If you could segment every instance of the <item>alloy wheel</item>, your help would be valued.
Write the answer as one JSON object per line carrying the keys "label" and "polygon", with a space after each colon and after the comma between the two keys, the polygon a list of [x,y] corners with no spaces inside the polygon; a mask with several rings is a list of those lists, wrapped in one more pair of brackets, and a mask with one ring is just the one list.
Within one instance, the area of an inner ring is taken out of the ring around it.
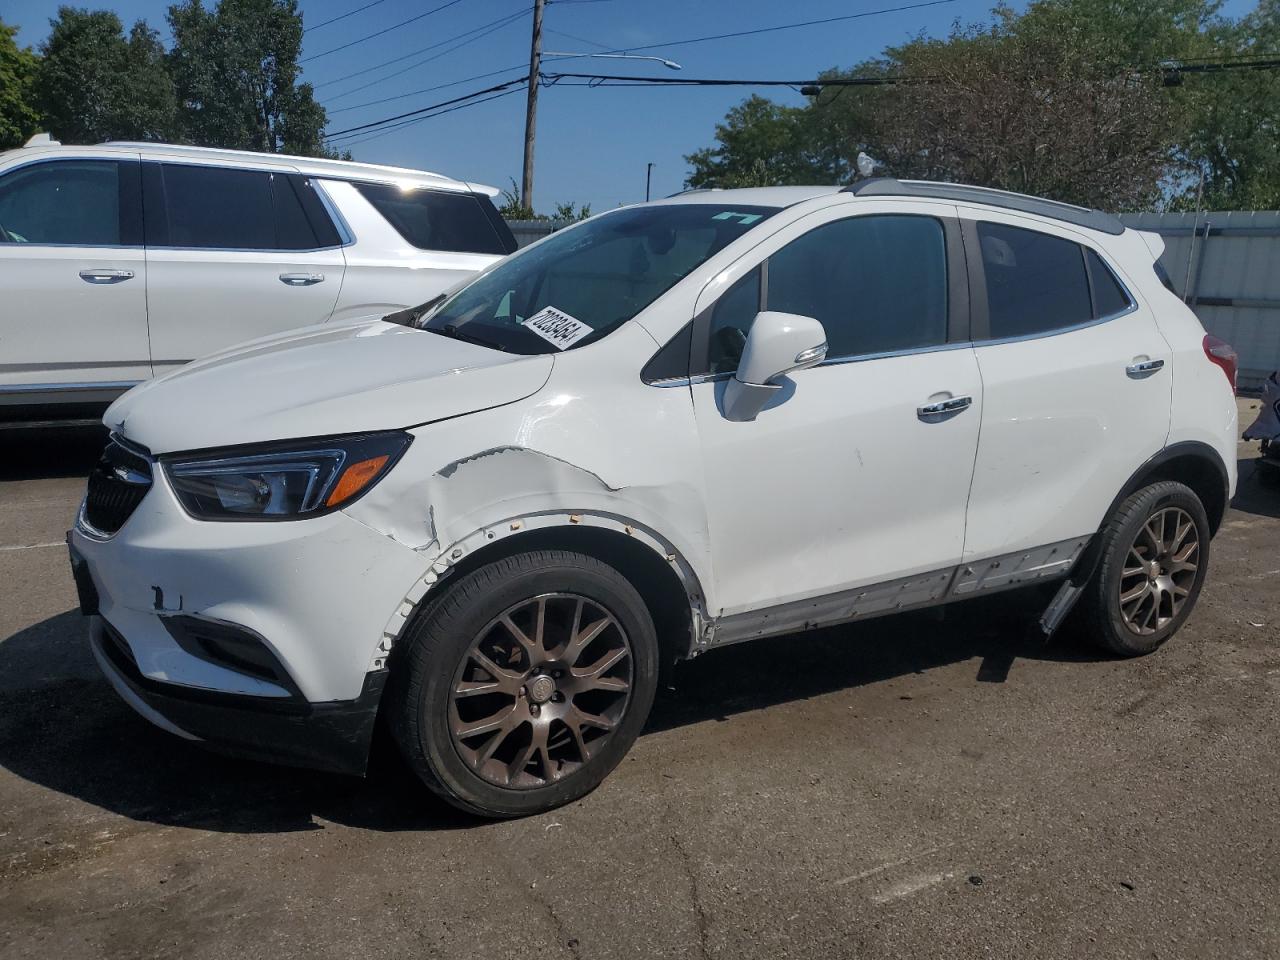
{"label": "alloy wheel", "polygon": [[1200,540],[1196,524],[1188,512],[1179,507],[1165,507],[1153,513],[1139,530],[1126,555],[1119,582],[1119,608],[1126,628],[1139,635],[1155,634],[1176,618],[1186,603],[1198,574]]}
{"label": "alloy wheel", "polygon": [[453,745],[464,762],[484,780],[505,788],[532,789],[555,783],[585,767],[606,743],[625,714],[632,686],[633,659],[630,641],[617,618],[600,603],[575,593],[554,593],[528,599],[510,607],[481,630],[468,649],[455,676],[449,696],[449,726]]}

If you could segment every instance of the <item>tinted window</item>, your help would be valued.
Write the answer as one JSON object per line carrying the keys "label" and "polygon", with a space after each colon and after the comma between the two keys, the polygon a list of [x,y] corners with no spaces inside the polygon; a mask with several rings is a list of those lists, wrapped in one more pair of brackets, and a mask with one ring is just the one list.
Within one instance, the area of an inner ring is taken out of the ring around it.
{"label": "tinted window", "polygon": [[115,161],[65,160],[22,167],[0,179],[0,242],[106,246],[120,244],[120,167]]}
{"label": "tinted window", "polygon": [[[626,209],[608,213],[554,234],[487,271],[418,321],[424,329],[524,354],[546,353],[591,342],[626,322],[712,256],[775,212],[772,208],[736,207],[729,209],[713,204],[682,203]],[[557,317],[560,328],[573,332],[568,339],[558,338],[537,325]]]}
{"label": "tinted window", "polygon": [[[819,226],[774,254],[769,260],[765,309],[815,317],[825,326],[831,358],[852,357],[918,348],[945,343],[947,330],[947,273],[943,224],[931,217],[887,215],[856,217]],[[718,373],[735,370],[748,329],[758,307],[749,275],[717,302],[712,318],[709,348],[711,372]]]}
{"label": "tinted window", "polygon": [[1089,321],[1093,316],[1082,248],[1073,242],[1036,231],[980,221],[977,226],[986,281],[990,328],[989,336],[994,339],[1041,334]]}
{"label": "tinted window", "polygon": [[425,190],[404,190],[392,185],[362,183],[355,186],[407,242],[420,249],[448,252],[491,254],[504,254],[508,251],[479,199],[472,194]]}
{"label": "tinted window", "polygon": [[1132,305],[1128,295],[1108,267],[1094,251],[1086,250],[1086,256],[1094,297],[1094,318],[1102,318],[1112,316],[1126,310]]}
{"label": "tinted window", "polygon": [[278,248],[296,250],[313,249],[322,245],[317,239],[297,194],[294,178],[285,175],[273,176],[271,176],[275,222],[276,242]]}
{"label": "tinted window", "polygon": [[166,245],[181,247],[245,249],[275,249],[277,244],[273,210],[271,174],[265,172],[174,164],[163,164],[163,175],[168,233]]}

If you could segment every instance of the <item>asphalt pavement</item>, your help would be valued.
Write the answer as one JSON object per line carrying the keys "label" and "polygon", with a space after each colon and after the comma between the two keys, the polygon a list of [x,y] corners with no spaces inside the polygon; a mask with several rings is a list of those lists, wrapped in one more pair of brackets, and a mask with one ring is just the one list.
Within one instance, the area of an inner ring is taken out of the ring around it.
{"label": "asphalt pavement", "polygon": [[945,616],[913,614],[718,650],[678,668],[634,750],[598,791],[575,805],[525,820],[490,824],[452,812],[415,783],[389,750],[380,750],[365,781],[216,757],[153,728],[118,700],[92,664],[62,542],[103,435],[86,432],[0,440],[0,956],[7,958],[304,958],[938,957],[1277,958],[1280,945],[1280,491],[1260,487],[1251,470],[1257,446],[1241,443],[1241,490],[1213,546],[1209,580],[1189,625],[1156,655],[1126,662],[1103,657],[1069,634],[1046,643],[1030,629],[1044,594],[1009,595],[953,606]]}

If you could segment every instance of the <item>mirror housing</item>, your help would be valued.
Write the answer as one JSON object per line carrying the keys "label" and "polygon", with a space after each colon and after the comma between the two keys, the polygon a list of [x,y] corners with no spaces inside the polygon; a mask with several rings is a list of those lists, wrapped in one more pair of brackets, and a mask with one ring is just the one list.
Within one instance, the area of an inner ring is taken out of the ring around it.
{"label": "mirror housing", "polygon": [[726,386],[723,403],[726,419],[739,422],[753,420],[772,396],[783,387],[780,382],[790,373],[821,363],[826,358],[827,346],[825,330],[816,318],[774,311],[762,311],[757,314],[751,326],[737,371]]}

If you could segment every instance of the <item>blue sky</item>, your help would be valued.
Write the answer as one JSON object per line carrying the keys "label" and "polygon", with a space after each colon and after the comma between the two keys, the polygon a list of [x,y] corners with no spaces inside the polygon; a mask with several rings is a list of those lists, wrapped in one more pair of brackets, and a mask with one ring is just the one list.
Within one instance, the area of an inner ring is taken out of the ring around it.
{"label": "blue sky", "polygon": [[[544,212],[560,201],[589,202],[596,211],[644,198],[646,164],[653,161],[653,195],[662,196],[680,190],[688,171],[683,156],[712,142],[715,123],[751,90],[704,88],[622,89],[555,86],[540,91],[534,204]],[[326,52],[443,4],[446,0],[384,0],[371,8],[334,24],[309,29],[304,38],[304,79],[317,85],[317,97],[330,111],[330,132],[424,107],[519,75],[519,70],[376,104],[370,103],[523,63],[527,72],[531,21],[528,13],[429,62],[418,62],[455,46],[451,43],[342,82],[341,77],[405,55],[530,8],[532,0],[462,0],[414,23],[334,53]],[[953,21],[985,21],[992,0],[951,0],[936,6],[756,36],[646,50],[681,63],[679,74],[653,62],[580,58],[562,63],[561,69],[633,75],[806,79],[829,67],[850,65],[917,34],[944,35]],[[785,4],[767,0],[552,0],[546,9],[544,50],[574,52],[629,48],[898,6],[920,0],[804,0]],[[523,91],[351,145],[356,159],[415,167],[503,187],[520,177],[525,98]],[[5,0],[3,20],[20,28],[18,43],[39,46],[58,5],[44,0]],[[73,0],[78,5],[113,8],[127,25],[142,17],[167,40],[166,0]],[[371,0],[299,0],[305,24],[319,24]],[[783,89],[763,92],[785,102],[802,103],[799,95]],[[1234,0],[1225,11],[1237,15],[1252,4]]]}

